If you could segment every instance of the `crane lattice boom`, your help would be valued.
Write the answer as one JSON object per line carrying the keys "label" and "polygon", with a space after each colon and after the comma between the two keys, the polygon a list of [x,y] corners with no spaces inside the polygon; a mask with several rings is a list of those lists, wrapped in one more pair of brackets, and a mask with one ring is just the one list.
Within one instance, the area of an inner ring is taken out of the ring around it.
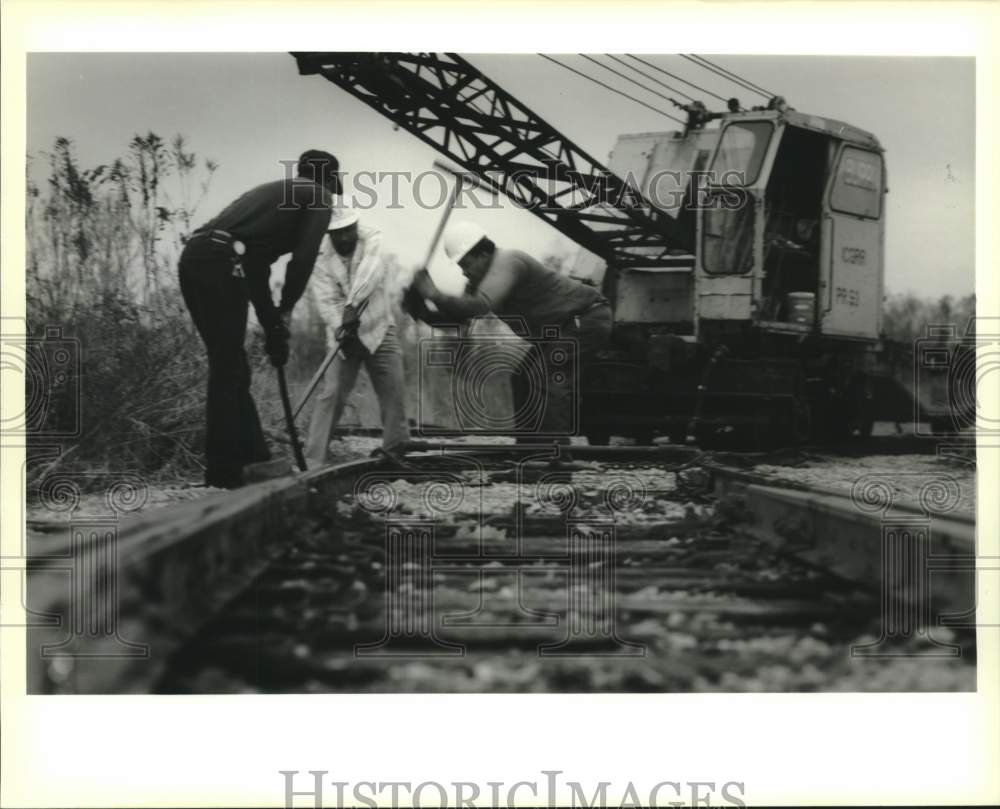
{"label": "crane lattice boom", "polygon": [[294,52],[301,75],[319,74],[427,143],[484,182],[490,184],[582,246],[617,267],[672,267],[691,263],[683,233],[672,218],[655,207],[634,188],[608,170],[460,56],[449,53],[392,53]]}

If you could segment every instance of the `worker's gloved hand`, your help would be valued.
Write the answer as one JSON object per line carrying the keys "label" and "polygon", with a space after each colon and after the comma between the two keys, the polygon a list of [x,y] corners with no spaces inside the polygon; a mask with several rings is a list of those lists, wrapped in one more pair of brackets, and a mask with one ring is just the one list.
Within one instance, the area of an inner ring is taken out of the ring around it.
{"label": "worker's gloved hand", "polygon": [[360,317],[353,305],[347,304],[344,309],[341,324],[337,329],[335,333],[336,340],[343,346],[347,348],[356,343],[358,339],[358,331],[360,324]]}
{"label": "worker's gloved hand", "polygon": [[413,318],[433,326],[446,325],[455,325],[456,318],[449,316],[439,310],[428,308],[434,305],[433,302],[429,302],[412,287],[404,293],[401,305],[404,311]]}
{"label": "worker's gloved hand", "polygon": [[354,323],[352,327],[345,324],[337,328],[335,332],[335,340],[345,349],[349,349],[358,343],[358,324]]}
{"label": "worker's gloved hand", "polygon": [[282,367],[287,363],[289,356],[289,348],[290,332],[283,319],[279,318],[265,334],[265,350],[272,364],[276,367]]}
{"label": "worker's gloved hand", "polygon": [[423,320],[426,313],[426,307],[423,299],[416,289],[411,286],[405,290],[402,298],[401,305],[402,309],[413,318]]}
{"label": "worker's gloved hand", "polygon": [[426,268],[422,268],[414,276],[410,289],[414,291],[423,298],[428,299],[432,299],[437,293],[437,288],[432,279],[429,272]]}
{"label": "worker's gloved hand", "polygon": [[342,319],[342,327],[356,332],[360,323],[360,316],[353,305],[347,304],[344,309]]}

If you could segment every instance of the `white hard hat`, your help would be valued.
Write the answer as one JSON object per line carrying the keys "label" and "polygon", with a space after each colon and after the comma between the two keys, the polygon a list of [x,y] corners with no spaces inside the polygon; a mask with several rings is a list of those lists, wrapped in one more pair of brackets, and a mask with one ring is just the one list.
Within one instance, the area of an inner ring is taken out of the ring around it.
{"label": "white hard hat", "polygon": [[359,218],[359,214],[353,205],[352,201],[345,199],[339,204],[334,206],[331,211],[330,218],[327,229],[329,231],[341,229],[349,226],[358,222]]}
{"label": "white hard hat", "polygon": [[487,238],[487,234],[483,228],[476,223],[465,221],[458,221],[448,226],[444,235],[444,249],[448,258],[457,263],[482,239]]}

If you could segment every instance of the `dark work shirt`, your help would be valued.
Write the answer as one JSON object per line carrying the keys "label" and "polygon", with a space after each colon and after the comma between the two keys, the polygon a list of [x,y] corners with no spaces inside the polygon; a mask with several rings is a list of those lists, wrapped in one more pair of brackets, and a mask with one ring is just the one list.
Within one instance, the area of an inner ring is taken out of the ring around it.
{"label": "dark work shirt", "polygon": [[532,336],[539,336],[543,326],[561,326],[572,317],[598,302],[606,300],[599,290],[546,267],[527,253],[517,250],[498,249],[488,270],[477,288],[461,297],[441,296],[436,301],[445,312],[464,317],[481,315],[491,311],[500,317],[513,319],[510,325],[517,331],[515,318],[522,318]]}
{"label": "dark work shirt", "polygon": [[[199,229],[203,230],[214,229],[226,231],[245,245],[246,251],[242,261],[250,289],[250,296],[260,316],[268,307],[262,296],[266,293],[270,301],[268,282],[270,265],[282,255],[291,253],[282,292],[281,311],[290,311],[305,289],[324,235],[328,226],[332,200],[330,193],[319,184],[302,178],[288,178],[259,185],[242,195]],[[266,311],[261,325],[269,325],[263,321],[273,319]]]}

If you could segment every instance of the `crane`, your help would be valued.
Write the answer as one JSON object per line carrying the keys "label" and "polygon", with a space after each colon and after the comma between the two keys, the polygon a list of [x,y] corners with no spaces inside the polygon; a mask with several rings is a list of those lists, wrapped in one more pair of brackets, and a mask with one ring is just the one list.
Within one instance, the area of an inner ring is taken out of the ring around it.
{"label": "crane", "polygon": [[[746,111],[732,98],[725,113],[710,113],[698,102],[682,106],[690,115],[683,132],[621,135],[606,167],[456,53],[293,52],[301,75],[320,75],[449,158],[483,184],[501,192],[584,248],[605,266],[602,287],[614,309],[613,355],[589,373],[586,410],[597,420],[586,432],[592,440],[627,425],[643,443],[655,432],[688,435],[700,431],[706,442],[733,428],[758,445],[785,436],[868,434],[876,417],[911,421],[915,412],[934,423],[956,422],[954,396],[940,372],[914,387],[912,362],[895,361],[907,352],[883,339],[881,305],[883,285],[886,176],[881,145],[874,135],[842,121],[796,111],[780,96]],[[680,195],[664,206],[650,184],[654,164],[681,178]],[[686,57],[722,76],[741,78],[702,58]],[[769,91],[741,80],[743,87],[766,97]],[[720,128],[707,130],[701,123],[719,118]],[[658,66],[637,58],[649,70]]]}

